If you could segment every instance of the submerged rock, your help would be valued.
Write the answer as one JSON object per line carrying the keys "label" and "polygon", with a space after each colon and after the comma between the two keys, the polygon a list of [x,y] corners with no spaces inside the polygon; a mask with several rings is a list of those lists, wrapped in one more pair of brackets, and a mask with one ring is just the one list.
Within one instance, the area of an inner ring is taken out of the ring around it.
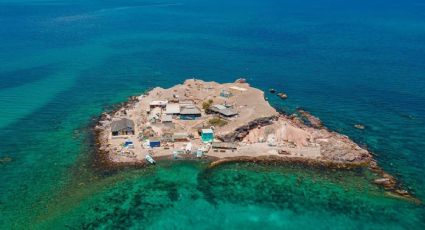
{"label": "submerged rock", "polygon": [[286,94],[282,92],[278,93],[277,96],[278,96],[282,99],[284,100],[288,98],[287,94]]}
{"label": "submerged rock", "polygon": [[270,93],[275,93],[276,91],[276,90],[272,88],[270,89],[269,90]]}
{"label": "submerged rock", "polygon": [[5,164],[11,162],[13,159],[11,157],[7,156],[3,157],[0,157],[0,164]]}

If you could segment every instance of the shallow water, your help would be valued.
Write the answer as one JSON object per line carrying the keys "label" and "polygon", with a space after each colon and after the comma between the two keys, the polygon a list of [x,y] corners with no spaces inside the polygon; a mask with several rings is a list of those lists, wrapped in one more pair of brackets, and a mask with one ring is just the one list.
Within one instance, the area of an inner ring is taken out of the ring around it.
{"label": "shallow water", "polygon": [[[80,1],[0,0],[0,157],[10,156],[13,161],[0,164],[0,226],[22,228],[29,225],[36,228],[63,228],[66,224],[72,228],[103,226],[109,228],[116,226],[139,228],[313,228],[369,228],[424,229],[425,210],[423,206],[386,197],[384,192],[369,183],[369,175],[364,172],[330,172],[300,167],[274,167],[268,170],[261,166],[231,165],[208,171],[203,170],[204,165],[196,163],[165,164],[148,170],[126,170],[111,174],[93,170],[90,161],[92,152],[90,128],[93,118],[112,105],[154,86],[169,87],[191,76],[224,82],[243,76],[254,86],[266,90],[271,87],[289,93],[288,101],[280,101],[273,95],[266,95],[273,105],[289,113],[302,106],[322,119],[328,127],[348,135],[374,152],[380,164],[399,179],[403,185],[420,199],[425,199],[424,172],[425,82],[423,78],[425,46],[425,5],[419,0],[404,1],[302,1],[295,3],[288,1],[185,1],[174,2],[138,1]],[[365,124],[366,130],[355,130],[353,124]]]}

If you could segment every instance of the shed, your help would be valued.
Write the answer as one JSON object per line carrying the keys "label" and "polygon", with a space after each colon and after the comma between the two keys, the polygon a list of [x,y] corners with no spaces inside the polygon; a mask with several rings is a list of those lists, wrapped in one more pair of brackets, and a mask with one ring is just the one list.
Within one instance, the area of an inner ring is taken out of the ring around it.
{"label": "shed", "polygon": [[202,129],[201,134],[201,138],[204,143],[209,143],[213,141],[214,137],[214,133],[212,129]]}
{"label": "shed", "polygon": [[158,139],[150,139],[149,141],[149,145],[151,148],[160,147],[160,140]]}
{"label": "shed", "polygon": [[125,135],[134,135],[135,132],[134,129],[135,126],[134,121],[126,118],[123,118],[119,120],[112,121],[111,126],[111,130],[112,136]]}

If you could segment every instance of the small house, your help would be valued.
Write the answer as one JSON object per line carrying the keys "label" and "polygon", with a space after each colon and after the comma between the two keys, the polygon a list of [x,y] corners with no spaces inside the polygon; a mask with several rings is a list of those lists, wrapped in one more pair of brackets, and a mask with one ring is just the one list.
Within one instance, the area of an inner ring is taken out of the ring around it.
{"label": "small house", "polygon": [[151,148],[160,147],[161,144],[160,139],[150,139],[149,141],[149,145]]}
{"label": "small house", "polygon": [[167,104],[168,104],[168,101],[165,101],[158,100],[150,102],[150,104],[149,104],[151,109],[156,108],[160,108],[165,109]]}
{"label": "small house", "polygon": [[180,112],[180,119],[185,120],[194,120],[197,118],[201,117],[201,110],[197,107],[194,105],[184,105],[186,106],[182,106]]}
{"label": "small house", "polygon": [[111,132],[112,136],[127,135],[134,135],[135,133],[135,129],[134,131],[135,126],[134,121],[126,118],[123,118],[123,119],[112,121],[111,126]]}
{"label": "small house", "polygon": [[212,129],[202,129],[201,134],[201,138],[204,143],[211,143],[214,139],[214,133]]}

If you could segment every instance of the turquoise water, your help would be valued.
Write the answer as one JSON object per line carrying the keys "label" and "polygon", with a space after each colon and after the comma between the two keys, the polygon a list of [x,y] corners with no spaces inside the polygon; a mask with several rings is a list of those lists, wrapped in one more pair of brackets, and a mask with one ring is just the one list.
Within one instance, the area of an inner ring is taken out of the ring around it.
{"label": "turquoise water", "polygon": [[[271,167],[237,164],[206,171],[204,163],[186,162],[171,165],[164,163],[155,168],[109,172],[93,168],[91,158],[93,153],[90,129],[94,117],[111,106],[156,85],[168,87],[194,75],[202,79],[226,82],[244,75],[253,86],[266,90],[271,87],[287,92],[290,98],[282,102],[272,95],[267,95],[273,106],[289,112],[301,106],[320,117],[328,127],[348,135],[374,152],[381,166],[400,180],[404,187],[421,200],[425,199],[424,187],[425,159],[423,155],[425,130],[425,63],[425,4],[418,0],[400,2],[395,0],[357,1],[322,0],[282,1],[163,1],[85,1],[1,0],[0,5],[0,157],[9,156],[13,161],[0,163],[0,228],[76,229],[83,228],[131,228],[174,229],[251,228],[424,229],[425,211],[424,206],[388,197],[385,192],[370,183],[373,174],[363,171],[330,171],[287,165]],[[357,123],[363,123],[367,128],[362,131],[352,128]]]}

